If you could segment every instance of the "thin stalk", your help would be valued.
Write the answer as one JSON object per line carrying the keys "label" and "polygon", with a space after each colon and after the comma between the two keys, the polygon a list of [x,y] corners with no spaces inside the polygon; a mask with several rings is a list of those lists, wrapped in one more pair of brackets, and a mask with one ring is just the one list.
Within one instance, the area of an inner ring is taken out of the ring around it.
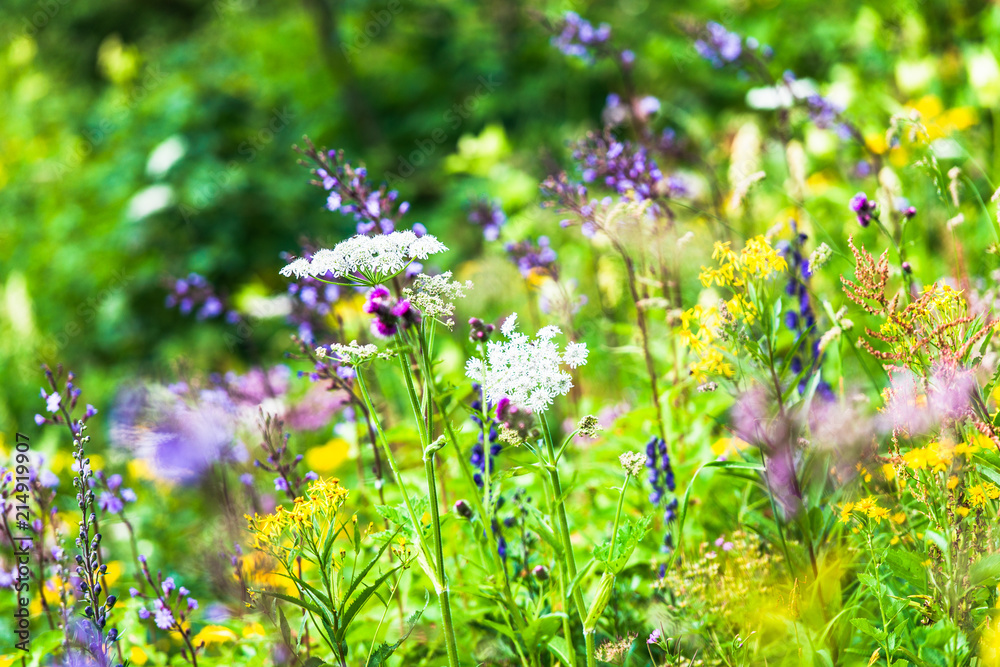
{"label": "thin stalk", "polygon": [[[543,462],[548,471],[553,494],[555,507],[558,520],[564,561],[571,580],[575,578],[578,572],[573,552],[561,481],[555,461],[555,451],[551,431],[543,413],[541,418],[548,461]],[[593,633],[585,633],[587,667],[595,667],[595,639]],[[573,592],[573,599],[582,623],[587,617],[587,611],[579,585]]]}
{"label": "thin stalk", "polygon": [[[397,357],[405,382],[409,399],[415,416],[422,446],[430,509],[433,546],[433,561],[438,585],[436,586],[440,605],[447,652],[450,667],[458,667],[457,643],[452,620],[448,582],[445,571],[442,540],[440,526],[440,511],[437,493],[436,472],[434,464],[434,452],[430,450],[429,434],[431,407],[428,399],[426,405],[426,413],[421,408],[421,402],[416,393],[412,376],[412,368],[401,350]],[[430,386],[429,367],[424,373],[426,384]],[[404,343],[402,335],[397,333],[397,340],[401,347]],[[429,398],[429,391],[425,391],[425,399]]]}

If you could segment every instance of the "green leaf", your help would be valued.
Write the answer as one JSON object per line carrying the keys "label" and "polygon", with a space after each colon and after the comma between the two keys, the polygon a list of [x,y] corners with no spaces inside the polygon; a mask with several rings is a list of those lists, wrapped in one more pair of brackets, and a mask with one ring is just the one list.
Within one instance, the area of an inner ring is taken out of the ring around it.
{"label": "green leaf", "polygon": [[926,569],[923,565],[923,559],[912,552],[900,549],[891,549],[886,552],[884,562],[892,574],[912,584],[920,590],[925,585],[926,577]]}
{"label": "green leaf", "polygon": [[552,613],[541,616],[530,623],[522,632],[523,639],[526,646],[530,649],[547,644],[556,634],[562,626],[563,619],[567,618],[566,613]]}
{"label": "green leaf", "polygon": [[279,624],[281,635],[287,647],[293,647],[294,645],[292,642],[290,628],[282,609],[278,606],[279,618]]}
{"label": "green leaf", "polygon": [[379,667],[385,664],[386,660],[395,652],[410,635],[415,627],[417,622],[427,607],[429,600],[429,595],[425,594],[424,607],[414,612],[406,618],[407,629],[401,638],[393,644],[389,644],[384,642],[374,651],[366,664],[366,667]]}
{"label": "green leaf", "polygon": [[594,548],[593,556],[597,560],[605,564],[608,570],[617,573],[623,569],[634,550],[647,533],[650,521],[650,517],[644,516],[636,520],[627,520],[619,526],[615,544],[615,552],[610,554],[611,542],[608,541]]}
{"label": "green leaf", "polygon": [[341,615],[341,619],[340,626],[336,635],[337,641],[343,642],[348,628],[353,619],[357,615],[379,587],[395,572],[397,568],[393,568],[388,571],[377,578],[373,584],[364,588],[360,593]]}
{"label": "green leaf", "polygon": [[[382,505],[375,508],[380,515],[391,523],[401,527],[409,533],[415,535],[415,528],[407,510],[405,504],[401,504],[396,506]],[[426,497],[419,497],[412,500],[412,508],[418,522],[424,514],[428,511],[429,501]],[[424,532],[422,524],[416,528],[421,534]]]}
{"label": "green leaf", "polygon": [[363,568],[360,573],[352,572],[351,578],[352,580],[347,590],[342,599],[346,601],[351,598],[354,592],[371,570],[375,566],[391,543],[391,539],[385,542],[378,550],[376,554]]}
{"label": "green leaf", "polygon": [[571,664],[570,650],[564,637],[557,636],[552,638],[551,638],[547,644],[547,649],[561,662],[565,665]]}
{"label": "green leaf", "polygon": [[992,554],[982,558],[972,565],[969,574],[969,578],[971,587],[983,585],[997,585],[998,580],[1000,580],[1000,554]]}
{"label": "green leaf", "polygon": [[863,633],[874,639],[880,644],[885,644],[887,635],[886,631],[874,627],[867,619],[861,618],[854,618],[850,621],[855,627]]}
{"label": "green leaf", "polygon": [[577,574],[571,581],[566,593],[567,600],[572,599],[576,589],[580,584],[584,577],[597,561],[596,558],[591,558],[586,565],[578,570]]}
{"label": "green leaf", "polygon": [[318,606],[306,602],[298,598],[273,591],[260,591],[260,594],[271,597],[287,602],[317,615],[323,616],[323,613]]}

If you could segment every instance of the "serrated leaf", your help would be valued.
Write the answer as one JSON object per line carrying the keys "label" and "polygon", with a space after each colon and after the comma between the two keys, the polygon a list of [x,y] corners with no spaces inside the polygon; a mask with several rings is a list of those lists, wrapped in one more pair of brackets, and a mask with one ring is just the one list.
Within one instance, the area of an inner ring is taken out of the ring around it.
{"label": "serrated leaf", "polygon": [[636,547],[647,534],[650,520],[647,515],[635,520],[627,520],[619,526],[615,543],[615,553],[610,553],[612,542],[608,541],[594,548],[593,556],[596,560],[605,564],[607,569],[617,574],[622,570]]}
{"label": "serrated leaf", "polygon": [[396,643],[390,644],[384,642],[372,652],[371,656],[366,663],[366,667],[380,667],[385,664],[386,660],[395,652],[410,635],[415,627],[417,622],[425,610],[429,602],[429,596],[425,591],[425,599],[423,608],[415,611],[408,616],[406,620],[407,630]]}
{"label": "serrated leaf", "polygon": [[377,578],[374,583],[362,589],[358,596],[354,599],[341,616],[340,625],[336,634],[336,638],[338,642],[344,642],[347,630],[354,618],[361,610],[375,592],[396,570],[392,569]]}
{"label": "serrated leaf", "polygon": [[852,618],[851,623],[861,632],[874,639],[881,644],[884,644],[887,636],[886,632],[873,626],[867,619],[861,618]]}

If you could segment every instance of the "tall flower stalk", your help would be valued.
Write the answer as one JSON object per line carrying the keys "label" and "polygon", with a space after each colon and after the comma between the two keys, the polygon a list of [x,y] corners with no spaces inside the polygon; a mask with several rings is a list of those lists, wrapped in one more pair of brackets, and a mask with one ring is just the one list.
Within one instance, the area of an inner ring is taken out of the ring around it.
{"label": "tall flower stalk", "polygon": [[[442,441],[431,442],[432,422],[432,393],[427,378],[431,371],[423,333],[415,338],[404,335],[404,331],[414,330],[423,323],[423,313],[400,293],[394,298],[384,284],[399,284],[395,279],[416,260],[448,249],[431,235],[418,236],[412,232],[394,232],[373,237],[359,234],[330,249],[319,250],[309,259],[296,259],[281,270],[282,275],[312,276],[324,282],[371,287],[364,310],[373,316],[372,329],[376,336],[395,339],[395,349],[389,353],[380,353],[374,345],[330,345],[328,350],[346,364],[355,366],[358,387],[393,475],[398,482],[408,517],[412,524],[419,550],[418,560],[431,581],[438,597],[449,667],[458,667],[459,663],[441,535],[435,460],[435,453],[442,445]],[[431,541],[426,537],[386,435],[375,410],[365,381],[362,367],[375,358],[395,356],[402,374],[423,454],[431,523]],[[432,297],[427,303],[429,310],[439,309],[438,316],[449,314],[442,298],[461,294],[461,285],[457,290],[449,284],[440,285],[429,279],[423,283],[432,285],[424,292]],[[424,380],[423,400],[418,396],[413,368],[409,360],[412,354],[423,367],[421,375]],[[316,353],[328,354],[327,348],[319,348]]]}

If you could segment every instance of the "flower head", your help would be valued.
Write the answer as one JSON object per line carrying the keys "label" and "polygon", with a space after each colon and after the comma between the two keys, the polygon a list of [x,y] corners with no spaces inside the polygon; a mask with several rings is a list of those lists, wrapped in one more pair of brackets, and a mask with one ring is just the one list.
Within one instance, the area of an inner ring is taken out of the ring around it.
{"label": "flower head", "polygon": [[322,249],[313,254],[311,260],[300,258],[286,265],[280,272],[283,276],[311,276],[322,278],[328,274],[349,279],[362,284],[377,285],[403,272],[414,259],[424,260],[430,255],[446,251],[447,247],[431,235],[417,236],[413,231],[397,231],[392,233],[373,236],[357,235],[338,244],[332,249]]}
{"label": "flower head", "polygon": [[435,276],[420,274],[415,277],[412,287],[404,288],[402,297],[417,308],[425,317],[439,321],[450,327],[454,325],[453,316],[455,308],[454,302],[458,299],[465,297],[465,290],[472,289],[472,281],[467,281],[463,283],[451,280],[452,272],[449,271]]}
{"label": "flower head", "polygon": [[516,331],[516,312],[501,325],[501,333],[509,340],[503,341],[491,341],[487,344],[486,359],[470,359],[466,365],[466,375],[472,380],[481,384],[487,401],[494,403],[505,397],[517,405],[536,413],[543,412],[549,408],[555,398],[567,394],[572,386],[572,377],[560,367],[563,363],[574,368],[586,362],[586,346],[582,343],[563,351],[551,338],[560,331],[555,327],[543,329],[533,340],[526,335]]}
{"label": "flower head", "polygon": [[627,452],[620,455],[619,460],[622,467],[628,475],[638,477],[642,472],[645,460],[645,456],[639,452]]}

